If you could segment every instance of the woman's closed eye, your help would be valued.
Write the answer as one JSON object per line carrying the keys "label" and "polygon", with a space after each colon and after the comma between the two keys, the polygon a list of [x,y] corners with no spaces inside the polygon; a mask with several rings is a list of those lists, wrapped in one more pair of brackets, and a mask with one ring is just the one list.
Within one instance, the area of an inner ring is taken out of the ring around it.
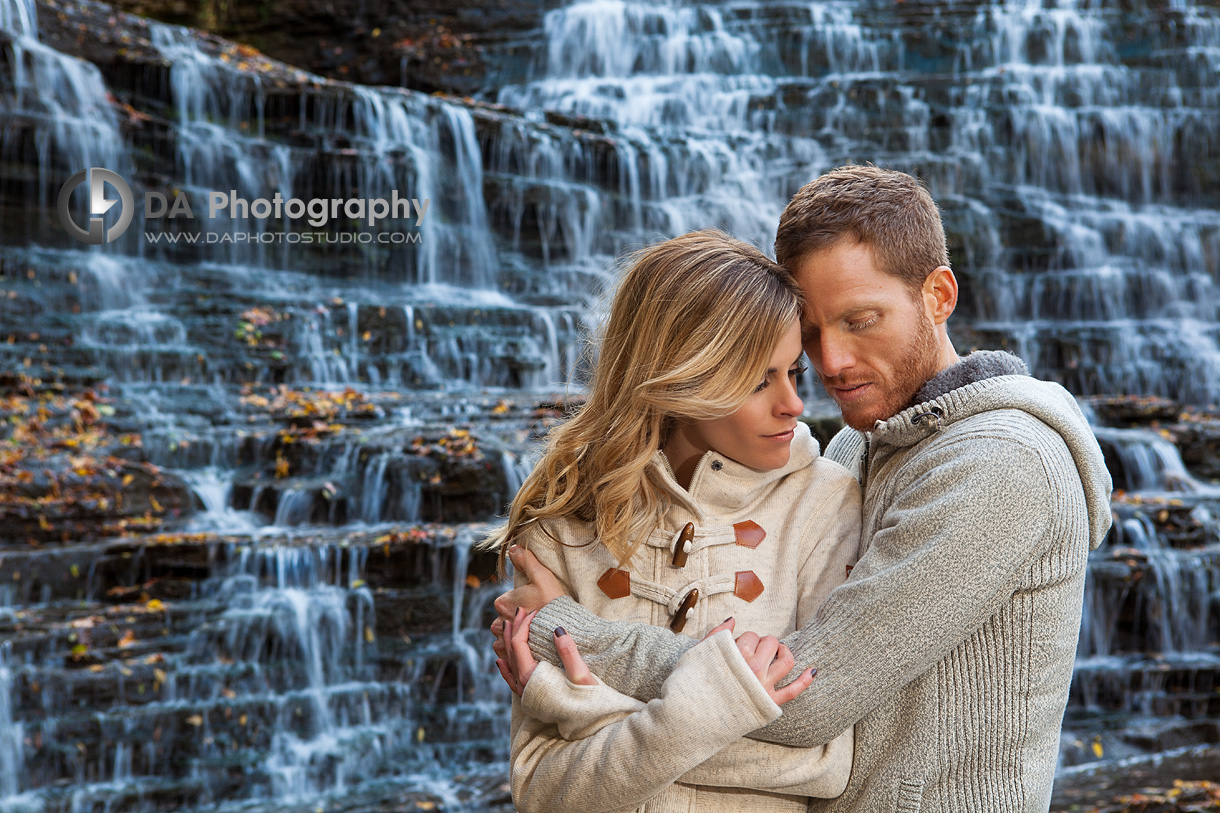
{"label": "woman's closed eye", "polygon": [[[788,369],[788,377],[796,377],[804,373],[807,369],[806,365],[799,363]],[[757,393],[761,392],[769,386],[770,381],[769,378],[763,380],[756,388],[753,392]]]}

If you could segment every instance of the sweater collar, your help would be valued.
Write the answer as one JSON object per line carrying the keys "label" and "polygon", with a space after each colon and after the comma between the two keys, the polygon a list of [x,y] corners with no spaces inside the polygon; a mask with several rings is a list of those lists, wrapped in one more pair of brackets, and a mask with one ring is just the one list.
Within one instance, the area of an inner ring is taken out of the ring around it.
{"label": "sweater collar", "polygon": [[914,397],[910,406],[884,421],[877,421],[870,435],[872,441],[904,446],[916,443],[947,424],[981,411],[975,396],[1001,381],[1021,377],[1032,382],[1025,363],[1013,354],[1002,351],[975,351],[939,373],[923,385]]}
{"label": "sweater collar", "polygon": [[1025,362],[1018,357],[1005,351],[980,350],[969,354],[956,363],[938,373],[921,387],[912,400],[913,405],[933,400],[957,388],[989,378],[1004,375],[1030,375]]}
{"label": "sweater collar", "polygon": [[805,423],[798,421],[794,430],[789,461],[781,468],[769,470],[757,470],[739,463],[713,450],[706,452],[697,464],[688,490],[677,483],[668,460],[659,449],[654,454],[652,466],[660,482],[675,503],[683,507],[701,521],[713,516],[731,514],[752,503],[773,487],[775,483],[791,473],[808,466],[819,456],[818,446]]}
{"label": "sweater collar", "polygon": [[993,360],[1011,366],[1009,361],[992,359],[976,369],[979,377],[912,406],[883,422],[879,421],[869,436],[871,444],[909,448],[948,425],[981,413],[999,410],[1019,410],[1037,418],[1062,438],[1076,465],[1086,497],[1090,523],[1090,547],[1098,547],[1110,525],[1109,501],[1112,483],[1093,432],[1074,397],[1059,384],[1038,380],[1023,372],[1015,374],[994,374]]}

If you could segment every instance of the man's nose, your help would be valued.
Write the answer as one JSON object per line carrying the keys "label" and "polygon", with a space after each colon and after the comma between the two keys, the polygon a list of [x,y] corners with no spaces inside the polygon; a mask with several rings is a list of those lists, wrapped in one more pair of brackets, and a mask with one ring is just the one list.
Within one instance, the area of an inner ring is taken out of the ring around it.
{"label": "man's nose", "polygon": [[839,375],[854,364],[854,358],[850,348],[850,343],[843,338],[823,332],[819,339],[813,353],[809,354],[821,376],[827,378],[833,378]]}

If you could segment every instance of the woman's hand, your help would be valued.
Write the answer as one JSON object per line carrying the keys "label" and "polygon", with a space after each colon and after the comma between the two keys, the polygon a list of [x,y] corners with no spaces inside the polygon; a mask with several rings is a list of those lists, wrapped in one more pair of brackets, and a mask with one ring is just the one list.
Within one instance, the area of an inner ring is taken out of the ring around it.
{"label": "woman's hand", "polygon": [[[504,637],[507,658],[497,659],[496,664],[506,682],[514,693],[520,696],[538,664],[529,648],[528,640],[530,625],[538,611],[526,613],[519,607],[513,619],[504,623]],[[574,642],[562,627],[557,627],[554,632],[556,647],[568,681],[578,685],[595,685],[596,681],[580,655]]]}
{"label": "woman's hand", "polygon": [[[783,705],[796,697],[810,685],[817,669],[806,669],[792,682],[781,688],[776,689],[776,684],[788,674],[796,663],[789,648],[773,636],[760,636],[752,632],[746,632],[736,639],[737,647],[771,699],[778,705]],[[731,617],[705,634],[703,641],[722,630],[734,631],[735,621]]]}
{"label": "woman's hand", "polygon": [[509,550],[508,556],[515,569],[527,578],[527,583],[504,593],[495,600],[494,605],[499,614],[489,627],[494,637],[493,650],[499,659],[508,660],[506,625],[518,610],[538,611],[552,600],[565,594],[562,584],[555,577],[533,554],[517,545],[512,545]]}

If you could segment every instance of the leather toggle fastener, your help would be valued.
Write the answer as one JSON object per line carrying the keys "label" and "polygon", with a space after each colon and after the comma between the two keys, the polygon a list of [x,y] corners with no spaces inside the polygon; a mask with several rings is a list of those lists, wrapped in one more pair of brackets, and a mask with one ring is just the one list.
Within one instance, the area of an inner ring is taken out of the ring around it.
{"label": "leather toggle fastener", "polygon": [[756,574],[752,571],[737,571],[735,575],[734,595],[748,602],[752,602],[764,592],[764,586]]}
{"label": "leather toggle fastener", "polygon": [[597,581],[598,586],[609,598],[614,599],[622,598],[630,595],[630,575],[628,571],[614,568],[609,568]]}
{"label": "leather toggle fastener", "polygon": [[683,629],[686,623],[689,614],[698,600],[699,592],[697,588],[690,591],[683,600],[670,624],[670,629],[676,633],[680,633]]}
{"label": "leather toggle fastener", "polygon": [[677,535],[673,552],[672,565],[680,568],[686,565],[688,556],[693,544],[694,527],[693,523],[688,522]]}
{"label": "leather toggle fastener", "polygon": [[757,548],[766,537],[766,531],[762,527],[752,520],[745,520],[745,521],[737,523],[732,526],[735,534],[735,541],[737,545],[753,549]]}

